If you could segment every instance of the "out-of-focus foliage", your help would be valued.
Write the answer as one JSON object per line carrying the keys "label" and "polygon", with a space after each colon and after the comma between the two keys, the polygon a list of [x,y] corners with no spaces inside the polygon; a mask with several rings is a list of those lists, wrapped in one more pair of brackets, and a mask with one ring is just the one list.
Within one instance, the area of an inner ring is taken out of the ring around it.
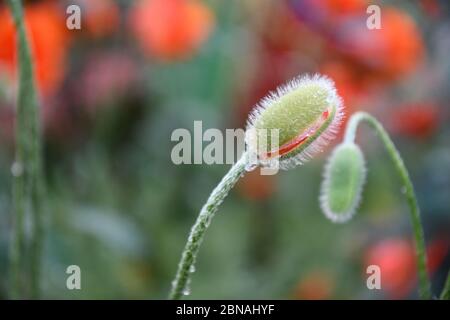
{"label": "out-of-focus foliage", "polygon": [[[307,72],[322,72],[335,80],[348,114],[356,110],[367,110],[383,121],[403,155],[414,182],[422,210],[434,293],[439,292],[450,265],[450,170],[449,117],[450,43],[449,4],[446,0],[385,1],[380,5],[382,30],[368,30],[366,26],[368,0],[221,0],[59,1],[25,1],[27,29],[31,39],[45,131],[45,165],[49,196],[46,217],[46,240],[44,262],[44,298],[166,298],[188,231],[206,197],[227,169],[227,165],[174,165],[171,160],[171,132],[177,128],[193,129],[193,120],[202,120],[205,128],[241,128],[252,106],[270,90],[294,76]],[[401,188],[383,148],[371,134],[361,131],[359,142],[365,153],[369,179],[357,215],[346,225],[332,225],[320,212],[318,200],[324,157],[293,170],[273,176],[247,175],[223,204],[206,237],[193,278],[191,298],[416,298],[416,274],[410,227]],[[12,216],[10,167],[14,156],[15,31],[4,2],[0,5],[0,298],[8,297],[8,250]],[[366,289],[366,269],[369,264],[380,264],[383,274],[382,291]],[[82,15],[82,30],[68,30],[65,23],[67,5],[80,4]],[[66,268],[74,263],[82,268],[82,290],[66,290]]]}

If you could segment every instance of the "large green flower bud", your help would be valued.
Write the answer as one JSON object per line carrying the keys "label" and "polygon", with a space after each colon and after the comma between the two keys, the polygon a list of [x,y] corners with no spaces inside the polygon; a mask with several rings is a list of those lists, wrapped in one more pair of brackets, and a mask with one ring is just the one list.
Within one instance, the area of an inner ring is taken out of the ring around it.
{"label": "large green flower bud", "polygon": [[299,77],[280,87],[276,91],[271,93],[258,104],[250,114],[247,126],[246,139],[247,149],[255,165],[266,166],[271,166],[275,161],[279,161],[279,168],[287,169],[303,163],[312,157],[319,151],[335,136],[343,117],[343,111],[342,100],[337,94],[333,81],[323,76],[315,75]]}

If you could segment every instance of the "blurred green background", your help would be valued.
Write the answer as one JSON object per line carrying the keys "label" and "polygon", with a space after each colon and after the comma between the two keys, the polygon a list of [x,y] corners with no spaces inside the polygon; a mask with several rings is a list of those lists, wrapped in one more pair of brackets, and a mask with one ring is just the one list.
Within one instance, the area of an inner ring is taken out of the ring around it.
{"label": "blurred green background", "polygon": [[[43,277],[43,297],[54,299],[166,299],[187,235],[205,199],[230,166],[226,165],[174,165],[171,160],[171,132],[178,127],[193,130],[193,120],[203,120],[203,128],[244,128],[248,112],[266,93],[298,74],[319,72],[332,77],[349,113],[364,109],[380,119],[392,135],[411,174],[421,206],[434,293],[438,295],[450,266],[450,166],[449,119],[450,41],[449,4],[446,0],[380,1],[382,30],[369,30],[366,26],[368,1],[362,0],[247,0],[25,1],[27,27],[31,39],[44,128],[47,193],[46,231]],[[199,255],[188,299],[380,299],[417,298],[415,262],[408,214],[399,180],[382,146],[368,128],[361,128],[358,140],[365,153],[368,165],[368,180],[357,215],[348,224],[331,224],[320,211],[318,199],[323,166],[331,147],[308,164],[274,176],[262,176],[252,172],[243,179],[224,202],[209,229]],[[12,22],[5,4],[0,1],[0,299],[9,297],[8,254],[13,213],[10,169],[14,159],[14,117],[16,52]],[[381,265],[383,290],[368,290],[366,269],[369,264]],[[68,265],[80,265],[83,289],[70,291],[66,287]],[[67,5],[76,3],[81,9],[81,30],[67,30]]]}

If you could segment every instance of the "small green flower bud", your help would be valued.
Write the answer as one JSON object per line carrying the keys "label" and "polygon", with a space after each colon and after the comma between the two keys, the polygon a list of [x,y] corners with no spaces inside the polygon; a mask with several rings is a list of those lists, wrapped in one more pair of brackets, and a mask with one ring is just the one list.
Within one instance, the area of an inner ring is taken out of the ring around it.
{"label": "small green flower bud", "polygon": [[[333,81],[326,77],[318,75],[295,78],[268,95],[256,106],[249,116],[246,135],[246,143],[249,154],[257,165],[263,166],[272,166],[274,161],[279,161],[280,169],[289,169],[310,159],[326,145],[335,136],[343,117],[343,111],[342,100],[337,94]],[[273,134],[275,130],[277,134]]]}
{"label": "small green flower bud", "polygon": [[322,183],[320,201],[321,207],[325,215],[334,222],[345,222],[351,218],[355,212],[360,202],[362,191],[366,176],[365,162],[364,157],[359,147],[353,143],[342,143],[335,148],[326,165],[324,173],[324,179]]}

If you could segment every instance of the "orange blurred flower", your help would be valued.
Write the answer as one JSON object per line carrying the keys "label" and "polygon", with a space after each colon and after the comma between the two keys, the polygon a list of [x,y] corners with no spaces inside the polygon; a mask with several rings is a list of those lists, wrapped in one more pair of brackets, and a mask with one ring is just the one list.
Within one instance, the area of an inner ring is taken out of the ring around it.
{"label": "orange blurred flower", "polygon": [[78,0],[78,4],[82,7],[82,30],[85,31],[94,38],[102,37],[110,35],[118,29],[120,22],[120,11],[118,6],[113,0]]}
{"label": "orange blurred flower", "polygon": [[405,105],[395,109],[392,114],[392,122],[391,120],[392,129],[395,133],[411,136],[417,138],[425,138],[431,135],[436,130],[439,120],[439,116],[438,109],[435,105],[427,103],[418,103],[414,104]]}
{"label": "orange blurred flower", "polygon": [[204,4],[196,0],[140,0],[132,8],[129,15],[129,22],[132,32],[145,53],[149,55],[168,60],[183,58],[192,54],[208,37],[213,27],[215,18],[213,12]]}
{"label": "orange blurred flower", "polygon": [[382,74],[390,78],[395,78],[406,74],[412,71],[420,62],[424,53],[424,46],[421,34],[414,20],[406,13],[400,10],[393,8],[386,7],[382,9],[381,20],[381,29],[368,30],[365,26],[361,28],[357,28],[352,31],[350,25],[346,28],[348,32],[347,40],[341,44],[342,48],[361,61]]}
{"label": "orange blurred flower", "polygon": [[317,300],[322,300],[330,298],[335,286],[334,281],[331,276],[327,273],[322,271],[314,271],[309,274],[301,281],[299,283],[295,290],[294,295],[294,299]]}
{"label": "orange blurred flower", "polygon": [[388,239],[380,242],[371,247],[367,253],[365,261],[366,266],[371,265],[376,265],[380,267],[381,273],[381,282],[383,290],[387,291],[395,300],[406,296],[411,290],[414,284],[416,277],[416,270],[414,249],[411,242],[403,239]]}
{"label": "orange blurred flower", "polygon": [[321,4],[327,8],[330,11],[338,15],[342,15],[359,14],[365,13],[366,9],[368,5],[366,0],[324,0]]}
{"label": "orange blurred flower", "polygon": [[[26,6],[25,11],[25,20],[27,32],[30,38],[31,48],[34,59],[35,70],[37,85],[41,94],[46,95],[50,94],[55,91],[63,78],[64,72],[64,66],[67,50],[68,40],[65,22],[63,12],[55,2],[46,1]],[[0,72],[6,72],[13,81],[16,74],[17,55],[16,48],[16,37],[15,26],[11,14],[7,8],[0,8]]]}
{"label": "orange blurred flower", "polygon": [[364,94],[365,89],[362,84],[361,79],[357,76],[353,66],[352,65],[337,61],[331,61],[329,62],[325,62],[320,68],[321,73],[326,75],[333,79],[336,84],[336,88],[340,96],[342,97],[347,114],[353,113],[355,109],[359,106],[359,101]]}
{"label": "orange blurred flower", "polygon": [[365,0],[325,0],[321,1],[307,0],[293,0],[289,2],[293,11],[300,20],[321,35],[324,40],[330,45],[331,53],[336,52],[344,55],[388,80],[396,79],[409,73],[420,63],[425,51],[422,36],[417,25],[411,16],[406,12],[391,6],[383,6],[381,12],[381,29],[368,30],[366,23],[368,17],[366,10],[370,2]]}
{"label": "orange blurred flower", "polygon": [[[366,266],[371,265],[378,265],[381,270],[381,279],[382,289],[387,291],[393,299],[402,299],[413,289],[417,282],[417,272],[414,244],[406,239],[392,238],[380,242],[369,248],[365,258],[365,262]],[[439,237],[431,242],[427,247],[427,269],[429,274],[433,274],[438,268],[444,259],[450,247],[447,237]]]}

